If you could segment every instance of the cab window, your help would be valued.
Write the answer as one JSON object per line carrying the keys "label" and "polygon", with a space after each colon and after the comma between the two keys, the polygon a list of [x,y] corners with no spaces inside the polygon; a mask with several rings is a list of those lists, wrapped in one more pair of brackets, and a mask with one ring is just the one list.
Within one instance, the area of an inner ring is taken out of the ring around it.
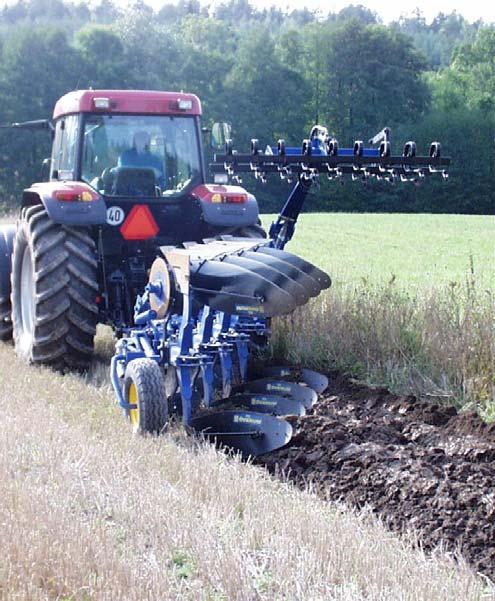
{"label": "cab window", "polygon": [[150,196],[166,198],[182,195],[185,189],[192,187],[201,181],[201,165],[195,120],[190,117],[159,115],[104,115],[85,115],[83,139],[81,174],[83,180],[105,195],[118,196]]}
{"label": "cab window", "polygon": [[79,120],[77,115],[70,115],[59,119],[56,123],[52,154],[52,167],[51,178],[62,180],[73,180],[76,176],[75,172],[78,143]]}

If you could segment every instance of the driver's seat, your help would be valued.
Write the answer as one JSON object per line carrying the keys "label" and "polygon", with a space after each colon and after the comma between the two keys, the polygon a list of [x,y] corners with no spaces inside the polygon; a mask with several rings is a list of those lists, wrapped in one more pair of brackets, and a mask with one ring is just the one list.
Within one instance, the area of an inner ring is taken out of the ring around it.
{"label": "driver's seat", "polygon": [[151,138],[147,131],[139,131],[134,134],[132,147],[124,151],[120,156],[118,162],[118,167],[129,168],[153,169],[156,176],[156,184],[163,189],[165,182],[165,177],[163,161],[156,155],[150,151],[150,144]]}
{"label": "driver's seat", "polygon": [[113,170],[113,182],[111,186],[111,194],[115,196],[157,196],[157,187],[156,183],[155,172],[153,168],[129,167],[118,167]]}

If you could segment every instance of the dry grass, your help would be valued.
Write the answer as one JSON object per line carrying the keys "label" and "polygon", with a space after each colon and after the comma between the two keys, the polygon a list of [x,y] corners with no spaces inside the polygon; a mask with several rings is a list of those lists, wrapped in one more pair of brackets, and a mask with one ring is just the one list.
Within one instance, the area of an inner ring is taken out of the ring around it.
{"label": "dry grass", "polygon": [[157,439],[132,437],[107,388],[94,386],[75,376],[60,377],[45,369],[28,368],[18,363],[10,346],[1,346],[0,351],[0,399],[4,416],[0,438],[0,599],[15,600],[57,599],[62,600],[116,599],[275,600],[475,600],[495,598],[495,592],[462,565],[457,567],[440,553],[431,559],[396,539],[370,517],[354,515],[344,508],[325,504],[312,495],[271,480],[264,471],[229,458],[176,432]]}
{"label": "dry grass", "polygon": [[276,355],[320,367],[336,367],[364,380],[389,386],[393,391],[440,397],[460,405],[475,406],[487,418],[495,418],[495,294],[489,289],[481,289],[473,279],[463,286],[453,285],[415,293],[397,290],[393,283],[383,287],[374,287],[364,284],[353,287],[334,287],[307,308],[277,323],[275,329],[274,347]]}

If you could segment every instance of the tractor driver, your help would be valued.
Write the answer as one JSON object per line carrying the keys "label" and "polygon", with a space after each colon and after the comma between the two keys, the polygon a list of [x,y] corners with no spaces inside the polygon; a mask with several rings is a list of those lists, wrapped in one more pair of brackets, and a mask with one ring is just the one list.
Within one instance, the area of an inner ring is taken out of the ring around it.
{"label": "tractor driver", "polygon": [[150,135],[145,131],[139,131],[134,134],[133,147],[125,151],[119,156],[118,163],[118,167],[137,167],[150,168],[154,170],[157,184],[163,191],[165,181],[163,161],[155,154],[150,151]]}

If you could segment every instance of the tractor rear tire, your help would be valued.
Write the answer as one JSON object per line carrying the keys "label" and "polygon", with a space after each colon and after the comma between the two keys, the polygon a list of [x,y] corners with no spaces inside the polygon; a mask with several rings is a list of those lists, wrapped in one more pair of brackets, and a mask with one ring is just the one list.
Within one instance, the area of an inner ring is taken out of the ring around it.
{"label": "tractor rear tire", "polygon": [[126,368],[124,379],[124,398],[127,403],[136,405],[136,409],[131,409],[126,412],[134,431],[141,434],[146,433],[159,434],[165,427],[168,421],[168,403],[165,388],[165,382],[161,368],[154,360],[147,358],[139,358],[129,362]]}
{"label": "tractor rear tire", "polygon": [[60,225],[51,220],[42,205],[24,208],[17,227],[12,258],[12,316],[14,341],[17,354],[28,363],[49,365],[60,370],[70,369],[83,370],[88,369],[93,353],[98,311],[96,300],[98,290],[95,245],[86,228]]}
{"label": "tractor rear tire", "polygon": [[15,224],[6,224],[0,226],[0,341],[4,342],[12,340],[11,300],[10,298],[11,292],[11,263],[12,245],[16,227]]}

